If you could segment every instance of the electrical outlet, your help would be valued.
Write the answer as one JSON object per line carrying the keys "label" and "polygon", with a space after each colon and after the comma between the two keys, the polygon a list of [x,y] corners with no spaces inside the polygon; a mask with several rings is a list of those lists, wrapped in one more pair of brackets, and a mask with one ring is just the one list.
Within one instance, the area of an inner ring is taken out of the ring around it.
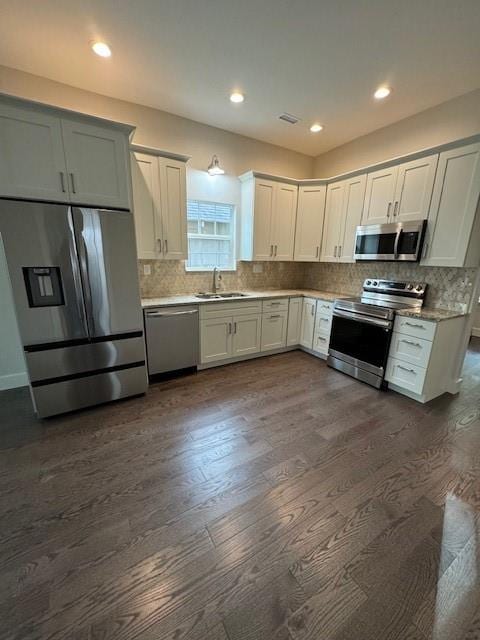
{"label": "electrical outlet", "polygon": [[263,264],[261,263],[256,263],[254,264],[253,265],[253,273],[262,273],[263,271]]}
{"label": "electrical outlet", "polygon": [[144,275],[148,276],[151,275],[151,265],[149,264],[144,264],[143,267],[143,271]]}

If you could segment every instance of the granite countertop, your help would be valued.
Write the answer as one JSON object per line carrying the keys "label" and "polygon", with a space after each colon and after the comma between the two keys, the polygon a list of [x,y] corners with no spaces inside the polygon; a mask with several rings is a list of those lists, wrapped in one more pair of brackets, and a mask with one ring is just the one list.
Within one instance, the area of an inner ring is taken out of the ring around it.
{"label": "granite countertop", "polygon": [[349,295],[336,292],[326,292],[314,290],[302,289],[273,289],[271,290],[242,290],[242,293],[246,294],[245,297],[222,299],[217,298],[211,299],[203,299],[197,298],[195,294],[174,295],[155,298],[144,298],[141,302],[143,308],[162,306],[171,306],[193,304],[211,304],[232,301],[237,302],[242,300],[278,298],[285,297],[294,297],[299,296],[310,297],[327,301],[333,301],[336,299],[349,297]]}
{"label": "granite countertop", "polygon": [[426,307],[418,310],[412,309],[401,309],[396,312],[397,315],[407,317],[436,322],[441,322],[441,321],[459,317],[463,317],[467,315],[466,312]]}

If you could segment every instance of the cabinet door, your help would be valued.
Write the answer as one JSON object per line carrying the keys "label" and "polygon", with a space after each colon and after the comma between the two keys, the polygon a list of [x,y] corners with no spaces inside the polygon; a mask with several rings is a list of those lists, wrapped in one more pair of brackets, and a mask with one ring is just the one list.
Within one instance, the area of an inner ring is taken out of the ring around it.
{"label": "cabinet door", "polygon": [[130,209],[129,195],[128,142],[126,134],[117,130],[76,121],[62,119],[62,127],[69,186],[71,195],[71,201],[80,204],[103,207]]}
{"label": "cabinet door", "polygon": [[377,171],[368,174],[367,178],[366,193],[362,220],[362,224],[383,224],[393,221],[393,205],[395,194],[395,188],[397,173],[397,166]]}
{"label": "cabinet door", "polygon": [[160,194],[158,164],[158,160],[156,156],[134,153],[131,158],[135,228],[138,259],[156,259],[161,258],[162,242],[162,230],[160,214]]}
{"label": "cabinet door", "polygon": [[280,261],[293,260],[298,192],[298,187],[295,185],[277,183],[274,203],[273,222],[273,236],[272,240],[274,245],[274,259]]}
{"label": "cabinet door", "polygon": [[310,349],[313,347],[313,338],[315,322],[316,299],[304,298],[303,303],[302,323],[301,328],[300,344]]}
{"label": "cabinet door", "polygon": [[321,261],[330,262],[336,262],[338,259],[338,248],[340,244],[340,235],[343,224],[343,204],[345,183],[343,181],[328,185],[326,199],[325,217],[324,230],[322,242]]}
{"label": "cabinet door", "polygon": [[480,193],[480,142],[464,147],[447,151],[440,154],[428,222],[425,249],[425,257],[422,261],[422,265],[460,267],[478,265],[478,253],[475,251],[475,259],[471,265],[467,260],[467,256]]}
{"label": "cabinet door", "polygon": [[239,356],[256,353],[260,351],[261,328],[261,314],[253,314],[251,315],[241,315],[233,317],[232,352],[232,356]]}
{"label": "cabinet door", "polygon": [[211,318],[206,320],[202,320],[200,324],[200,341],[201,363],[205,363],[223,360],[230,358],[232,354],[232,342],[233,320],[232,316],[223,318]]}
{"label": "cabinet door", "polygon": [[187,259],[186,196],[186,167],[184,162],[163,158],[158,158],[160,174],[161,209],[163,233],[163,250],[164,258],[170,260],[180,260]]}
{"label": "cabinet door", "polygon": [[355,262],[354,256],[356,229],[361,223],[366,184],[366,175],[364,174],[344,181],[343,215],[342,216],[343,225],[340,234],[340,244],[338,252],[340,262],[351,263]]}
{"label": "cabinet door", "polygon": [[302,320],[303,298],[292,298],[289,300],[288,317],[287,338],[286,342],[287,346],[298,345],[300,342],[301,324]]}
{"label": "cabinet door", "polygon": [[269,181],[256,179],[254,190],[254,215],[253,260],[273,260],[273,253],[272,228],[276,183]]}
{"label": "cabinet door", "polygon": [[294,261],[318,261],[320,257],[325,207],[326,191],[326,185],[320,185],[316,186],[300,186],[298,193],[298,201],[296,223]]}
{"label": "cabinet door", "polygon": [[0,196],[68,202],[68,189],[60,119],[48,114],[6,105],[0,105]]}
{"label": "cabinet door", "polygon": [[261,351],[266,351],[281,348],[286,346],[288,311],[263,314],[262,318]]}
{"label": "cabinet door", "polygon": [[399,165],[395,191],[395,196],[393,208],[393,221],[411,221],[425,219],[427,218],[431,200],[433,187],[438,160],[438,154],[430,156]]}

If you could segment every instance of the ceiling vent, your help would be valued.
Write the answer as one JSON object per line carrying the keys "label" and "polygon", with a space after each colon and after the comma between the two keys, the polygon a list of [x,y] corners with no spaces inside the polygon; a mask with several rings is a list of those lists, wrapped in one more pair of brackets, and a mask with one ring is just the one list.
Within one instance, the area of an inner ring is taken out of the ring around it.
{"label": "ceiling vent", "polygon": [[295,124],[299,122],[300,118],[288,113],[282,113],[279,117],[279,119],[284,121],[290,124]]}

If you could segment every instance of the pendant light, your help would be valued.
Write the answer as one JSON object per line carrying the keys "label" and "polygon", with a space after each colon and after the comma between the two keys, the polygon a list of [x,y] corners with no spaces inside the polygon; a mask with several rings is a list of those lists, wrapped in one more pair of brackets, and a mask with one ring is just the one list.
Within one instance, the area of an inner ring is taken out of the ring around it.
{"label": "pendant light", "polygon": [[219,160],[217,156],[218,155],[213,155],[212,160],[207,170],[208,174],[212,176],[218,175],[222,175],[226,172],[221,168],[219,164]]}

